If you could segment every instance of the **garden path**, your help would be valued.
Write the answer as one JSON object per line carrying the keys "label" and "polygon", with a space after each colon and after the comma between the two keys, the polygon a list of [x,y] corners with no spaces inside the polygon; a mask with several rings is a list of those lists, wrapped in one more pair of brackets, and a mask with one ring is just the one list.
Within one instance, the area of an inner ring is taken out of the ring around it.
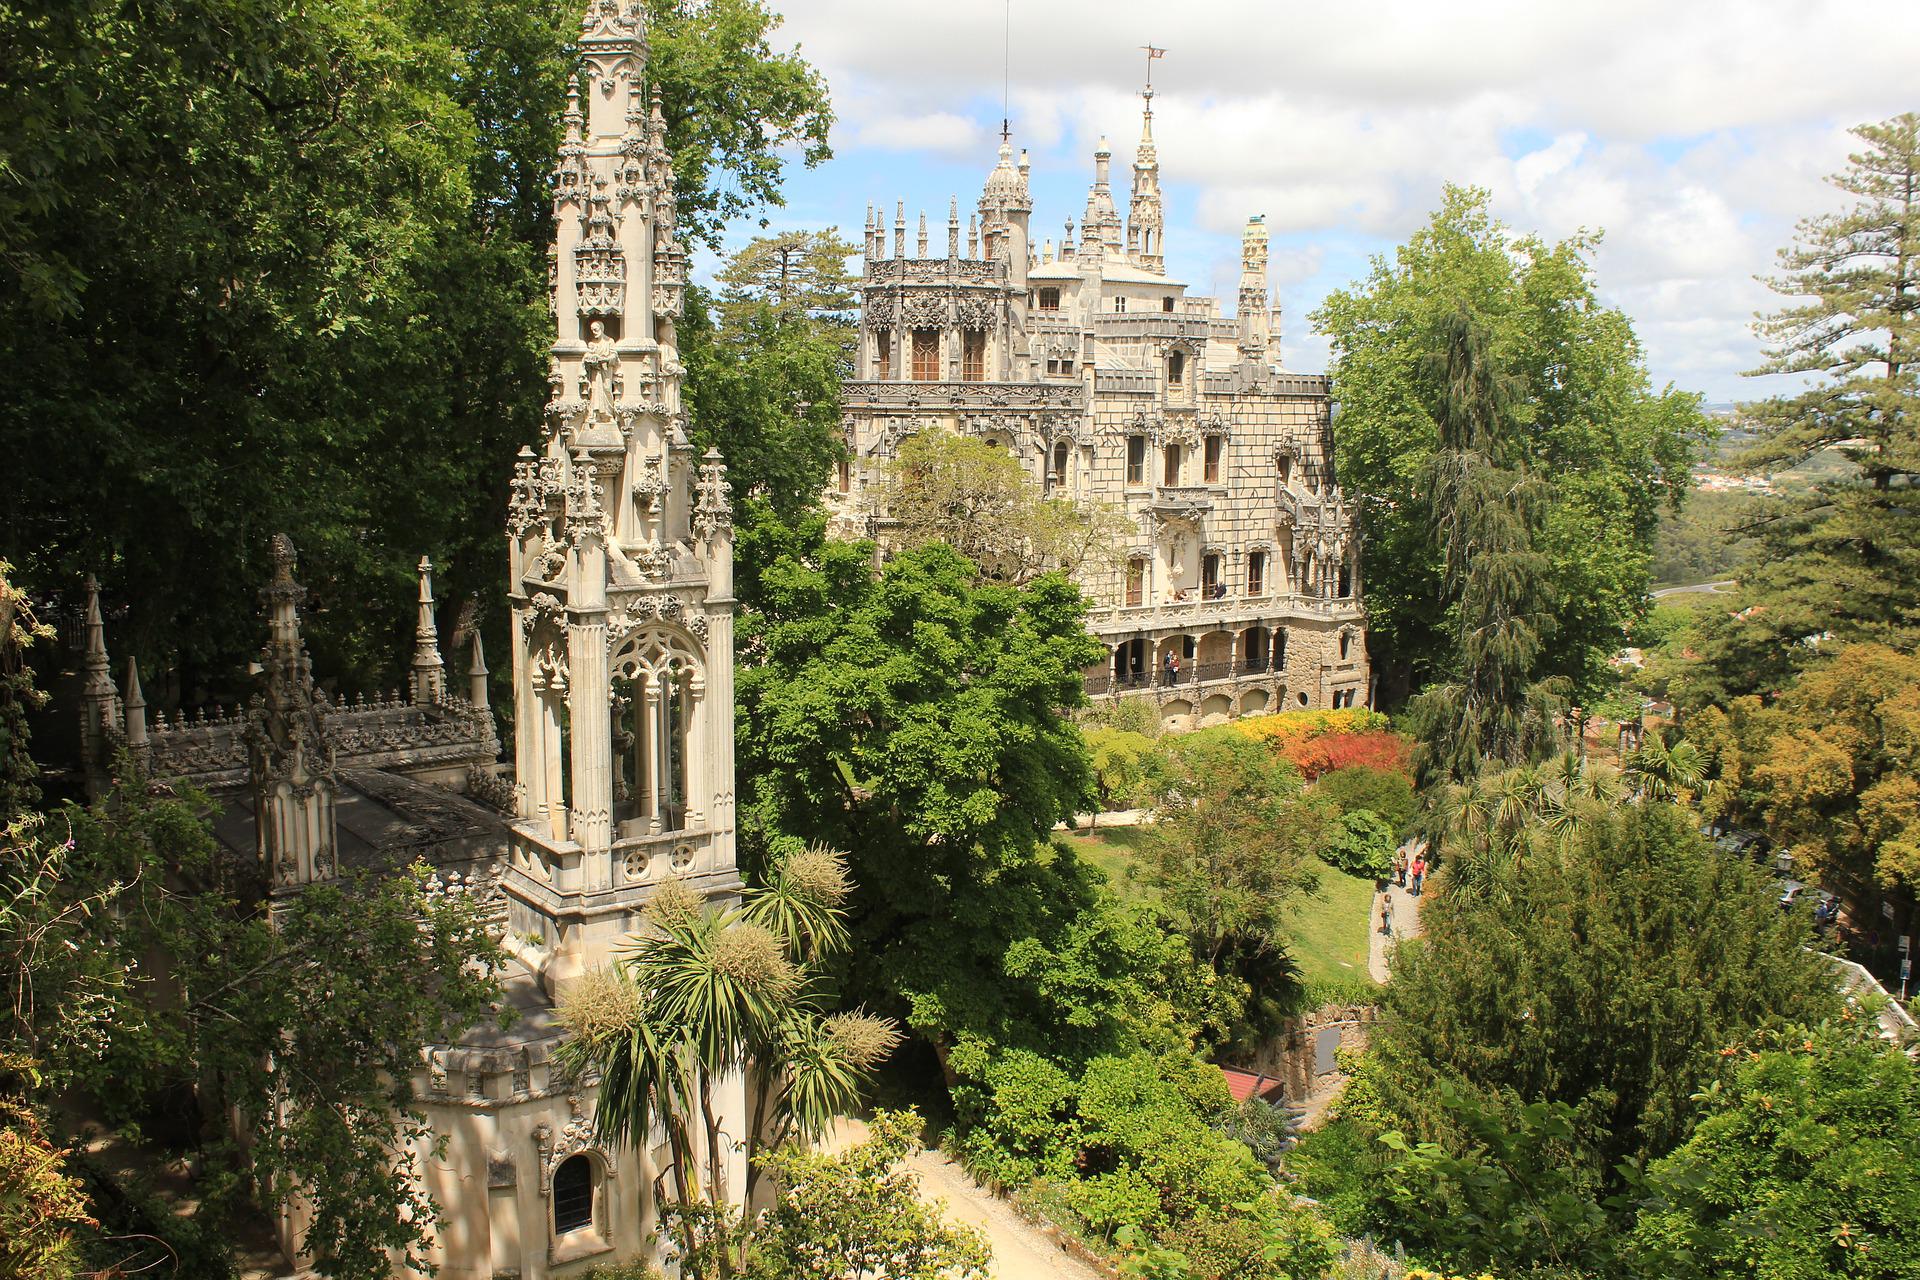
{"label": "garden path", "polygon": [[[987,1236],[993,1255],[989,1273],[993,1280],[1106,1280],[1105,1276],[1061,1250],[1015,1211],[1009,1203],[978,1184],[953,1160],[940,1151],[929,1149],[910,1157],[906,1163],[919,1178],[921,1198],[929,1203],[944,1202],[948,1219],[977,1228]],[[830,1144],[839,1148],[857,1142],[866,1136],[866,1126],[858,1120],[842,1119]]]}
{"label": "garden path", "polygon": [[[1420,899],[1406,889],[1389,882],[1387,889],[1374,895],[1371,908],[1370,927],[1369,970],[1374,982],[1385,983],[1389,980],[1393,945],[1399,939],[1421,936],[1422,928],[1420,918]],[[1393,907],[1393,932],[1390,938],[1381,927],[1383,904],[1390,899]],[[1424,842],[1411,841],[1403,848],[1410,860],[1417,848],[1424,848]]]}

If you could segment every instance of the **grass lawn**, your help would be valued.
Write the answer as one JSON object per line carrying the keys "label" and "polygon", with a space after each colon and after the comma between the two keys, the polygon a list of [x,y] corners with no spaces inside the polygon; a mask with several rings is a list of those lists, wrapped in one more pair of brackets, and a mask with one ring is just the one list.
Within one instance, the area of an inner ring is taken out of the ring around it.
{"label": "grass lawn", "polygon": [[[1373,881],[1345,874],[1323,863],[1320,896],[1302,901],[1293,910],[1290,951],[1308,985],[1349,982],[1368,976]],[[1149,892],[1126,874],[1135,861],[1135,850],[1142,833],[1138,828],[1117,827],[1069,833],[1063,840],[1080,858],[1100,868],[1123,896],[1143,895]]]}
{"label": "grass lawn", "polygon": [[1371,913],[1374,891],[1373,880],[1348,875],[1323,863],[1320,896],[1300,902],[1293,911],[1291,955],[1299,966],[1302,978],[1308,985],[1364,979],[1368,976]]}
{"label": "grass lawn", "polygon": [[1069,833],[1063,839],[1080,859],[1095,866],[1105,873],[1117,892],[1124,897],[1142,896],[1150,892],[1128,875],[1128,870],[1135,862],[1135,848],[1144,834],[1139,827],[1112,827]]}

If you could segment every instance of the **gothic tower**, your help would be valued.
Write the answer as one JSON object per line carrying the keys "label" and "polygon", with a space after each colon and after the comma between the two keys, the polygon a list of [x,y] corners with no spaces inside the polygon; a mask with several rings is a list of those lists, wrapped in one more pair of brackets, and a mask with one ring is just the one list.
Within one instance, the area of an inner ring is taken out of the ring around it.
{"label": "gothic tower", "polygon": [[557,327],[542,448],[522,450],[512,485],[509,526],[517,780],[513,858],[506,880],[510,939],[550,992],[610,958],[613,946],[637,928],[637,912],[654,885],[669,877],[687,878],[710,895],[736,890],[734,826],[732,533],[725,470],[716,451],[698,458],[686,436],[675,329],[686,276],[686,255],[675,235],[673,177],[657,90],[649,107],[643,10],[639,0],[602,0],[588,9],[580,40],[583,65],[569,92],[555,185],[556,244],[550,258],[551,304]]}
{"label": "gothic tower", "polygon": [[1245,359],[1263,360],[1269,344],[1270,328],[1268,281],[1268,235],[1263,215],[1253,215],[1243,231],[1242,267],[1237,296],[1237,317],[1239,333],[1239,347]]}

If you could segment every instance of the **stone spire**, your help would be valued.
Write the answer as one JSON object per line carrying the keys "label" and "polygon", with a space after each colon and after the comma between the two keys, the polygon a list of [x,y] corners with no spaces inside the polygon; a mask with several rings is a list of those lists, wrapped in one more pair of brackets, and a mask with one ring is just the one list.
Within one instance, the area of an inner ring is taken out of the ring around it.
{"label": "stone spire", "polygon": [[97,579],[89,574],[85,581],[87,596],[84,626],[85,631],[82,694],[82,743],[87,769],[88,792],[91,798],[99,798],[110,785],[111,763],[111,735],[118,728],[115,710],[115,692],[110,672],[110,661],[104,639],[104,626]]}
{"label": "stone spire", "polygon": [[1128,257],[1141,269],[1159,273],[1164,272],[1163,219],[1157,152],[1152,133],[1152,88],[1143,90],[1143,112],[1142,131],[1133,168],[1133,183],[1127,230]]}
{"label": "stone spire", "polygon": [[274,575],[263,595],[268,610],[269,638],[260,658],[261,688],[249,712],[246,734],[256,805],[257,852],[275,890],[284,890],[337,875],[333,749],[327,737],[324,702],[316,693],[300,631],[298,609],[305,592],[295,579],[296,557],[292,542],[282,533],[273,538]]}
{"label": "stone spire", "polygon": [[1081,228],[1082,232],[1081,257],[1083,261],[1099,261],[1110,250],[1117,252],[1123,248],[1122,223],[1111,195],[1110,174],[1111,150],[1107,140],[1103,135],[1095,151],[1095,177],[1090,190]]}
{"label": "stone spire", "polygon": [[125,721],[125,735],[128,749],[137,755],[146,748],[148,741],[148,728],[146,716],[147,705],[142,689],[137,666],[137,659],[129,658],[127,678],[123,698]]}
{"label": "stone spire", "polygon": [[418,563],[418,607],[414,654],[411,666],[411,700],[417,704],[428,704],[442,700],[445,693],[444,665],[439,650],[439,642],[432,589],[432,562],[424,555]]}
{"label": "stone spire", "polygon": [[1243,231],[1242,268],[1237,299],[1237,314],[1240,350],[1247,359],[1263,359],[1269,345],[1268,238],[1263,215],[1253,215]]}

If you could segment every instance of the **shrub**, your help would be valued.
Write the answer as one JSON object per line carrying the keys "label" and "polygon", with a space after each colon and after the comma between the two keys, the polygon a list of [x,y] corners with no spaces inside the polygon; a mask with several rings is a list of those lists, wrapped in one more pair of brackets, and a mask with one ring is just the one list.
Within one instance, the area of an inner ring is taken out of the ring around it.
{"label": "shrub", "polygon": [[1383,730],[1347,733],[1329,733],[1286,742],[1279,751],[1309,782],[1333,771],[1355,767],[1404,772],[1411,768],[1411,755],[1408,740],[1398,734]]}
{"label": "shrub", "polygon": [[1396,840],[1393,829],[1377,814],[1369,810],[1356,810],[1345,814],[1333,825],[1322,851],[1324,860],[1347,874],[1379,880],[1391,875]]}
{"label": "shrub", "polygon": [[1020,1186],[1042,1176],[1071,1177],[1073,1155],[1080,1143],[1074,1115],[1076,1084],[1064,1069],[1035,1053],[1018,1049],[994,1055],[983,1042],[968,1038],[950,1052],[949,1065],[959,1078],[952,1092],[960,1130],[958,1152],[972,1174],[993,1186]]}
{"label": "shrub", "polygon": [[1321,776],[1314,785],[1313,795],[1330,804],[1342,814],[1360,810],[1369,810],[1379,815],[1393,830],[1397,838],[1405,836],[1418,811],[1418,804],[1410,776],[1403,771],[1358,765],[1333,770]]}

